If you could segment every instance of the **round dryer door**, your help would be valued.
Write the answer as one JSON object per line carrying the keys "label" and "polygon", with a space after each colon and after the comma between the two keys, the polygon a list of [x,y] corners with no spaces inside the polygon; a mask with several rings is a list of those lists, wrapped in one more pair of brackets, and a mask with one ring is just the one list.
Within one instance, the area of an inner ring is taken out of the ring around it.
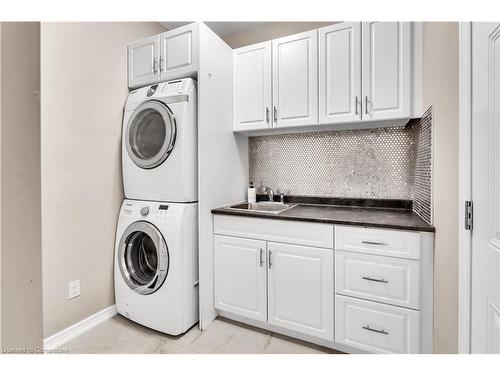
{"label": "round dryer door", "polygon": [[128,226],[121,238],[119,248],[118,262],[122,277],[128,286],[133,290],[139,294],[145,295],[152,294],[160,288],[167,277],[169,264],[169,257],[167,245],[163,237],[157,228],[148,222],[142,221],[138,221]]}
{"label": "round dryer door", "polygon": [[149,169],[157,167],[166,160],[174,148],[176,137],[176,124],[174,116],[171,110],[164,104],[158,101],[151,100],[143,103],[133,112],[128,122],[125,134],[125,142],[129,157],[139,168]]}

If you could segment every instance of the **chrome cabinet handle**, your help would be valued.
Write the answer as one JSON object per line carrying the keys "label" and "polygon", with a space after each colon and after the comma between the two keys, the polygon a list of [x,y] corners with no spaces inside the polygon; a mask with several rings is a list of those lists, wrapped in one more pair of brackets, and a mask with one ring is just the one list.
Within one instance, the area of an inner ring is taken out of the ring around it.
{"label": "chrome cabinet handle", "polygon": [[153,60],[153,74],[157,74],[157,61],[155,57]]}
{"label": "chrome cabinet handle", "polygon": [[355,115],[358,115],[358,96],[356,96],[355,99]]}
{"label": "chrome cabinet handle", "polygon": [[277,109],[275,105],[274,107],[273,113],[274,117],[274,122],[276,125],[277,121]]}
{"label": "chrome cabinet handle", "polygon": [[368,112],[368,98],[369,97],[365,96],[365,113],[367,116]]}
{"label": "chrome cabinet handle", "polygon": [[260,267],[264,266],[263,265],[264,260],[263,259],[263,249],[260,249],[260,253],[259,257],[260,263]]}
{"label": "chrome cabinet handle", "polygon": [[269,268],[272,268],[272,251],[269,251],[269,258],[268,265],[269,263]]}
{"label": "chrome cabinet handle", "polygon": [[369,325],[365,325],[367,326],[363,326],[362,328],[369,331],[381,334],[388,335],[389,335],[389,332],[388,332],[384,330],[379,330],[371,328]]}
{"label": "chrome cabinet handle", "polygon": [[364,280],[376,282],[381,283],[388,283],[390,282],[384,279],[378,279],[372,278],[368,276],[363,276],[362,279]]}
{"label": "chrome cabinet handle", "polygon": [[160,57],[160,64],[159,62],[160,74],[163,70],[163,58]]}
{"label": "chrome cabinet handle", "polygon": [[266,122],[269,126],[270,116],[270,112],[269,107],[266,107]]}
{"label": "chrome cabinet handle", "polygon": [[362,240],[364,241],[360,241],[364,244],[376,245],[383,246],[387,246],[387,244],[383,242],[369,241],[368,241]]}

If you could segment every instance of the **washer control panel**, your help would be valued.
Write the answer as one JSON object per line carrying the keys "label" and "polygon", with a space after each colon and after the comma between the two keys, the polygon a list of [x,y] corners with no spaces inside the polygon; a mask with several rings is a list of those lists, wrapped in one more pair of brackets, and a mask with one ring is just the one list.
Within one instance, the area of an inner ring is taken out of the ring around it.
{"label": "washer control panel", "polygon": [[171,209],[169,205],[165,204],[160,204],[157,209],[156,212],[157,217],[162,218],[166,218],[168,214]]}

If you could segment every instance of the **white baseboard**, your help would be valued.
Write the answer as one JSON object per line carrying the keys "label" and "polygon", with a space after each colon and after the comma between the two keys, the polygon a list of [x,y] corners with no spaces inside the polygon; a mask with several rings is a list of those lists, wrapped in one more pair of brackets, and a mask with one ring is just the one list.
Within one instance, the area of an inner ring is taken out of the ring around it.
{"label": "white baseboard", "polygon": [[112,305],[70,326],[45,339],[44,340],[44,350],[47,351],[53,350],[77,337],[87,331],[111,318],[117,314],[116,306]]}

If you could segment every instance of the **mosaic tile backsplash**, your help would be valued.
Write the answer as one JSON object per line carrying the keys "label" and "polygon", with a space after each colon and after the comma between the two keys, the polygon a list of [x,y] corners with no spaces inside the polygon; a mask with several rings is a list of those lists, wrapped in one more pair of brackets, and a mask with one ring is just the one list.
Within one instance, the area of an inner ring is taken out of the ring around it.
{"label": "mosaic tile backsplash", "polygon": [[419,120],[414,121],[410,124],[412,132],[413,152],[412,159],[414,163],[411,170],[412,174],[412,183],[411,198],[413,201],[413,210],[429,223],[432,223],[432,131],[432,106]]}
{"label": "mosaic tile backsplash", "polygon": [[414,210],[427,221],[431,223],[431,172],[432,108],[430,108],[421,119],[413,120],[404,127],[344,130],[321,132],[249,137],[249,178],[257,187],[261,184],[291,195],[387,199],[409,199],[414,201]]}

